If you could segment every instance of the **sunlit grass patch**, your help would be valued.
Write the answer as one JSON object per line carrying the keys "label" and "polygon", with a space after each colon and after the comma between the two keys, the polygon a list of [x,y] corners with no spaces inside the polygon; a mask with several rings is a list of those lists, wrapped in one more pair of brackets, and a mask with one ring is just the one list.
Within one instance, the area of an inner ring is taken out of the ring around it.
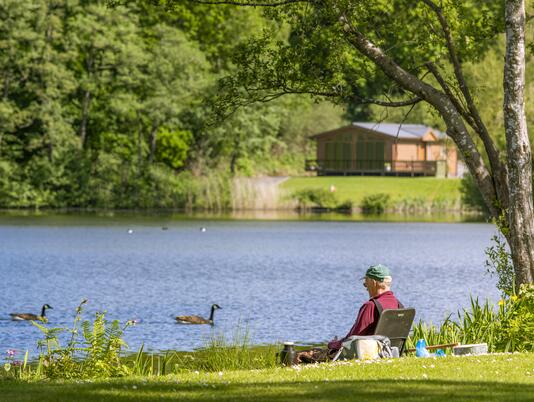
{"label": "sunlit grass patch", "polygon": [[47,382],[27,382],[6,381],[0,382],[0,393],[4,401],[102,401],[147,401],[156,400],[205,401],[209,400],[228,401],[283,401],[287,400],[298,401],[318,400],[322,401],[355,400],[370,401],[425,400],[436,401],[459,400],[481,401],[530,400],[534,394],[534,354],[525,353],[459,357],[431,358],[421,359],[413,357],[365,363],[356,361],[337,363],[328,363],[292,368],[277,367],[259,370],[231,370],[218,372],[190,371],[166,376],[154,377],[138,376],[108,380]]}
{"label": "sunlit grass patch", "polygon": [[437,210],[460,209],[461,192],[460,194],[461,181],[457,179],[394,177],[384,177],[354,176],[350,177],[328,176],[321,177],[294,177],[284,182],[281,186],[288,194],[295,194],[307,190],[320,190],[329,191],[333,189],[336,199],[340,202],[350,201],[352,205],[358,207],[366,197],[373,196],[379,194],[389,197],[390,207],[396,210],[408,211],[412,209],[417,210]]}

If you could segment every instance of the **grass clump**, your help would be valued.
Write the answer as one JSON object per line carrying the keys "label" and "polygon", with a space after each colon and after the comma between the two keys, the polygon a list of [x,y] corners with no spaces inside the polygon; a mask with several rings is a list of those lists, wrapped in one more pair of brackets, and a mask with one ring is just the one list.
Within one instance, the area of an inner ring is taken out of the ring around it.
{"label": "grass clump", "polygon": [[212,372],[228,370],[239,370],[272,368],[276,366],[277,362],[276,354],[280,348],[278,344],[261,346],[254,346],[251,341],[251,336],[248,328],[242,329],[239,324],[232,337],[229,339],[223,334],[216,334],[208,339],[204,347],[192,353],[177,353],[178,361],[176,366],[179,371],[201,371]]}

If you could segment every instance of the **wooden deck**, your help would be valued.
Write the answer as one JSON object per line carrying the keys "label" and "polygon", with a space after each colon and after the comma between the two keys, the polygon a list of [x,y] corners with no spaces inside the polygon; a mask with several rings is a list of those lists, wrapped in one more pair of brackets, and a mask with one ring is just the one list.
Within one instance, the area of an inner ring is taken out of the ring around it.
{"label": "wooden deck", "polygon": [[306,160],[306,171],[317,172],[318,175],[372,175],[395,176],[436,176],[437,170],[437,161],[412,161],[372,160],[312,160]]}

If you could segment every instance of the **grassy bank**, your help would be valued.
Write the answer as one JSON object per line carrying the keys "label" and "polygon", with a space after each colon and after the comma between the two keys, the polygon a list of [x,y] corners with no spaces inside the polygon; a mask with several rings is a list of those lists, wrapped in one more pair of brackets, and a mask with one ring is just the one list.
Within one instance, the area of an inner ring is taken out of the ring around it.
{"label": "grassy bank", "polygon": [[111,380],[43,382],[0,381],[0,392],[3,401],[137,401],[173,400],[188,401],[237,401],[253,399],[257,401],[327,401],[340,400],[383,401],[446,401],[451,399],[477,401],[531,401],[534,394],[534,354],[506,354],[471,357],[448,357],[437,359],[404,358],[397,360],[386,360],[374,363],[353,362],[331,363],[297,368],[278,368],[262,370],[217,372],[213,373],[191,372],[162,377],[131,377]]}
{"label": "grassy bank", "polygon": [[322,177],[293,177],[281,184],[287,194],[293,194],[303,190],[313,189],[318,190],[330,190],[331,186],[335,186],[335,197],[341,202],[349,201],[356,206],[360,205],[365,198],[377,194],[385,194],[389,196],[389,207],[394,210],[447,209],[461,209],[460,179],[444,179],[424,177],[420,178],[402,177],[372,177],[366,176],[334,177]]}

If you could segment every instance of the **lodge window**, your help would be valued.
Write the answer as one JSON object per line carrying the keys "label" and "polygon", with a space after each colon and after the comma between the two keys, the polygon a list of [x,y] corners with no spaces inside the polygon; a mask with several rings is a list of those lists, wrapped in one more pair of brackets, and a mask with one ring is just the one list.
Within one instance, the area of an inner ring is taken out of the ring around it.
{"label": "lodge window", "polygon": [[358,141],[356,144],[356,169],[373,170],[377,169],[381,171],[384,167],[385,155],[385,141]]}
{"label": "lodge window", "polygon": [[332,169],[349,169],[351,166],[352,155],[351,152],[351,143],[347,142],[325,142],[325,167]]}

